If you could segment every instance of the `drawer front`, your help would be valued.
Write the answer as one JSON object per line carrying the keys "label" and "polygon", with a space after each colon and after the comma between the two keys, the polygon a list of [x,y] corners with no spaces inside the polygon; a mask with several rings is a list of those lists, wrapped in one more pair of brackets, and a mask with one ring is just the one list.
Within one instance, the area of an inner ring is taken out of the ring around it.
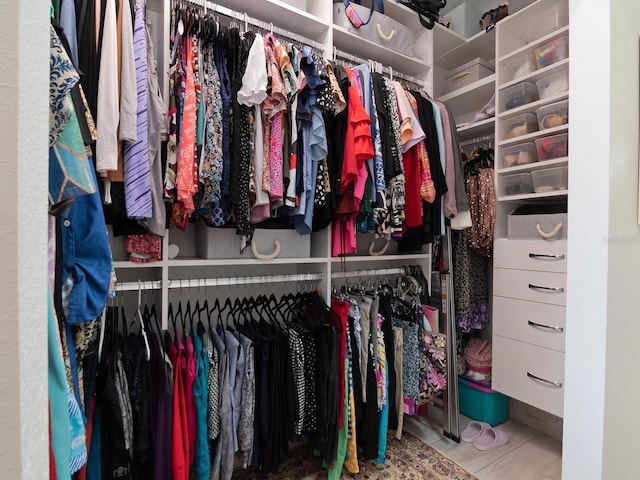
{"label": "drawer front", "polygon": [[494,296],[493,305],[493,332],[498,335],[562,352],[564,351],[565,339],[565,307],[497,296]]}
{"label": "drawer front", "polygon": [[494,266],[497,268],[503,268],[529,270],[555,272],[566,273],[567,241],[523,240],[497,239],[494,245]]}
{"label": "drawer front", "polygon": [[494,295],[536,302],[565,306],[566,304],[566,274],[496,268],[493,272],[494,276]]}
{"label": "drawer front", "polygon": [[560,417],[563,417],[564,383],[564,353],[559,352],[502,337],[498,335],[493,335],[492,350],[493,365],[492,370],[492,389]]}

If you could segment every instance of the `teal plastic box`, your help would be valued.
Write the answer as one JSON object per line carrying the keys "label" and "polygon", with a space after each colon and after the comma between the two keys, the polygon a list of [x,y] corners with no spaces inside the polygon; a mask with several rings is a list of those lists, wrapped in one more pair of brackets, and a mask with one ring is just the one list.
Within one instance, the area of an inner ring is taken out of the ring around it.
{"label": "teal plastic box", "polygon": [[507,419],[508,413],[508,397],[500,393],[462,378],[458,378],[459,392],[459,409],[461,413],[477,421],[483,421],[493,426],[502,423]]}

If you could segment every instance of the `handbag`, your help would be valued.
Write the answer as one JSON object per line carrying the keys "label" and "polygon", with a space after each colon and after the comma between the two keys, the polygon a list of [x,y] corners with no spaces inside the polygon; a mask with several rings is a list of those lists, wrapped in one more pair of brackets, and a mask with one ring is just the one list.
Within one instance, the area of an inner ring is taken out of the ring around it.
{"label": "handbag", "polygon": [[[384,14],[384,0],[372,0],[370,9],[369,16],[366,22],[363,21],[355,9],[351,5],[349,0],[342,0],[345,7],[345,13],[347,17],[353,26],[357,29],[364,25],[366,25],[372,20],[373,13],[376,8],[379,12],[379,13]],[[360,0],[354,0],[354,3],[360,4]]]}
{"label": "handbag", "polygon": [[400,3],[417,12],[421,24],[426,28],[430,30],[432,29],[439,18],[439,11],[447,5],[446,0],[396,0]]}

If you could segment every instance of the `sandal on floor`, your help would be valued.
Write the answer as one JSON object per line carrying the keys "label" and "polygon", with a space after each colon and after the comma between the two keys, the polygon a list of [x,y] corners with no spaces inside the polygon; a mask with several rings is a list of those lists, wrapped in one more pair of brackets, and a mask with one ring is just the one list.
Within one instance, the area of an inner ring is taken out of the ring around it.
{"label": "sandal on floor", "polygon": [[484,422],[474,421],[470,421],[467,426],[461,433],[460,437],[462,441],[470,443],[476,438],[481,435],[483,431],[487,428],[491,428],[490,424]]}
{"label": "sandal on floor", "polygon": [[489,450],[503,446],[508,443],[508,435],[503,431],[489,427],[484,429],[482,433],[473,440],[474,447],[483,451]]}

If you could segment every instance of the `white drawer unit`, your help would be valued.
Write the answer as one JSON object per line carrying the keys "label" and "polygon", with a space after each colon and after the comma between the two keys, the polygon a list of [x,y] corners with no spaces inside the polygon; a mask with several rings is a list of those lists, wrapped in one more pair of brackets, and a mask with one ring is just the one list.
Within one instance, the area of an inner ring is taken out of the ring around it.
{"label": "white drawer unit", "polygon": [[543,272],[520,270],[512,270],[500,268],[494,269],[494,295],[499,296],[563,306],[566,305],[566,274],[562,273]]}
{"label": "white drawer unit", "polygon": [[564,377],[564,353],[525,343],[494,334],[492,347],[493,363],[500,368],[493,368],[492,379],[492,388],[495,390],[557,416],[563,417]]}
{"label": "white drawer unit", "polygon": [[493,333],[505,337],[562,352],[564,351],[565,339],[565,307],[556,305],[533,302],[503,297],[495,296],[493,302]]}
{"label": "white drawer unit", "polygon": [[501,268],[566,273],[566,264],[567,242],[563,241],[529,240],[514,240],[501,238],[495,240],[494,247],[494,267]]}

